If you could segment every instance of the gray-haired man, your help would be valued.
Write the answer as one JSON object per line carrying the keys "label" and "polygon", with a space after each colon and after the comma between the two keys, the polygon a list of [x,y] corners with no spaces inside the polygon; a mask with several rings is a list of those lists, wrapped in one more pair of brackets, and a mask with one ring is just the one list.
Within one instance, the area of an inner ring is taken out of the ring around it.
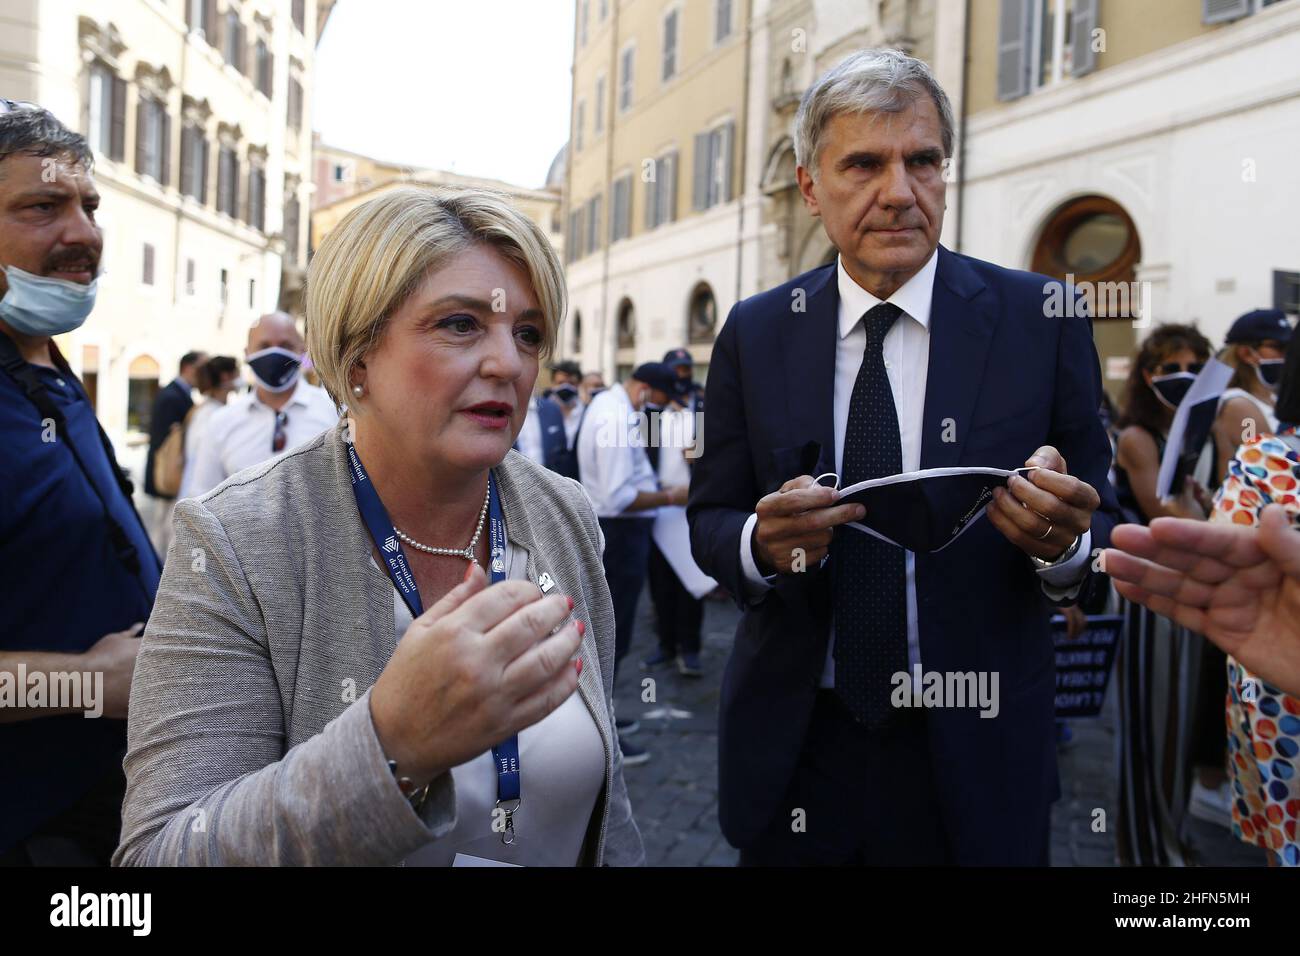
{"label": "gray-haired man", "polygon": [[[924,63],[895,50],[871,50],[851,55],[812,84],[796,116],[797,176],[806,207],[822,221],[838,260],[736,305],[714,345],[707,388],[707,439],[694,471],[688,513],[697,564],[735,595],[744,611],[723,683],[720,708],[720,823],[746,863],[1047,863],[1049,806],[1059,793],[1055,761],[1053,648],[1044,611],[1047,599],[1072,602],[1083,590],[1105,585],[1090,569],[1089,550],[1105,543],[1115,504],[1106,482],[1111,448],[1097,416],[1101,382],[1087,318],[1046,318],[1044,296],[1057,283],[952,253],[938,245],[945,203],[944,163],[953,153],[953,120],[948,100]],[[871,478],[942,466],[1018,467],[1026,462],[1040,469],[995,491],[987,516],[941,551],[914,554],[843,525],[864,515],[862,505],[836,503],[836,492],[812,477],[835,471],[843,486]],[[944,688],[997,687],[996,701],[905,693],[934,673]]]}

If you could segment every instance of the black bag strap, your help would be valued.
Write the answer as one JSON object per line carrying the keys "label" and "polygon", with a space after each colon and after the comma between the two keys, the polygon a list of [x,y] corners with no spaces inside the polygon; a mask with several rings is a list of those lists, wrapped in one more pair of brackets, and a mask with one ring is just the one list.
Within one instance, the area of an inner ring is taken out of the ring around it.
{"label": "black bag strap", "polygon": [[[69,435],[65,416],[49,394],[34,366],[24,360],[9,337],[0,332],[0,365],[23,390],[43,418],[53,421],[57,435],[70,453],[100,502],[113,546],[118,559],[138,582],[142,568],[139,553],[121,525],[115,518],[97,483],[87,468]],[[96,417],[96,427],[113,475],[147,541],[148,534],[132,500],[133,485],[118,464],[111,442]],[[49,350],[57,368],[89,402],[84,388],[52,341]]]}

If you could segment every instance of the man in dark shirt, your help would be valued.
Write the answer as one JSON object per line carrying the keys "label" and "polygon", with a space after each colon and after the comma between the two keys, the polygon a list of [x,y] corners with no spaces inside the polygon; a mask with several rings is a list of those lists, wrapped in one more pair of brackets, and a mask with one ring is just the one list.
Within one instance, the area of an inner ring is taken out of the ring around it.
{"label": "man in dark shirt", "polygon": [[90,175],[92,158],[85,141],[44,110],[0,99],[0,448],[0,565],[4,570],[4,622],[0,639],[0,865],[107,864],[119,836],[127,703],[139,634],[151,610],[161,568],[130,500],[130,492],[83,389],[51,338],[78,328],[92,309],[103,238],[94,218],[99,199]]}
{"label": "man in dark shirt", "polygon": [[178,377],[159,391],[153,402],[149,427],[149,444],[144,477],[144,490],[149,499],[145,517],[151,539],[156,549],[164,556],[170,541],[171,517],[176,495],[161,493],[154,483],[154,464],[156,455],[169,434],[173,425],[182,422],[193,406],[192,391],[199,384],[199,370],[207,357],[203,352],[190,351],[181,358]]}

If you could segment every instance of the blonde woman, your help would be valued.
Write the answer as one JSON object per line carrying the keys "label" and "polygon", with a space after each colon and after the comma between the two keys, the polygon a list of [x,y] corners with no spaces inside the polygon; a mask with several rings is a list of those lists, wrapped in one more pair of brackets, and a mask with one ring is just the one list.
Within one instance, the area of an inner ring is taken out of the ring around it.
{"label": "blonde woman", "polygon": [[236,474],[210,493],[176,509],[176,539],[140,653],[131,702],[120,864],[418,864],[623,865],[643,862],[641,839],[630,813],[612,715],[613,615],[601,564],[601,532],[581,488],[512,451],[540,365],[554,344],[566,301],[560,265],[544,234],[500,196],[480,190],[443,193],[413,186],[395,189],[353,211],[323,242],[311,265],[306,304],[309,351],[326,389],[349,413],[341,424],[280,458]]}

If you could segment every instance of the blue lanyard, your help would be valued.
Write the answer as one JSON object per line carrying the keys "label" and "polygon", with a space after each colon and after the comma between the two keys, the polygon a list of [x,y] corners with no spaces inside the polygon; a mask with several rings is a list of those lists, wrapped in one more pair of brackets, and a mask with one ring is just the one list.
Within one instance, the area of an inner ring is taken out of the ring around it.
{"label": "blue lanyard", "polygon": [[[347,455],[352,485],[360,514],[383,558],[390,578],[415,619],[424,612],[418,588],[391,520],[352,444],[347,443]],[[514,838],[513,815],[521,804],[521,767],[517,734],[491,748],[498,784],[497,807],[505,813],[504,843],[512,843]],[[489,471],[488,487],[490,539],[489,571],[491,584],[505,580],[505,554],[507,541],[501,503],[494,478]]]}

